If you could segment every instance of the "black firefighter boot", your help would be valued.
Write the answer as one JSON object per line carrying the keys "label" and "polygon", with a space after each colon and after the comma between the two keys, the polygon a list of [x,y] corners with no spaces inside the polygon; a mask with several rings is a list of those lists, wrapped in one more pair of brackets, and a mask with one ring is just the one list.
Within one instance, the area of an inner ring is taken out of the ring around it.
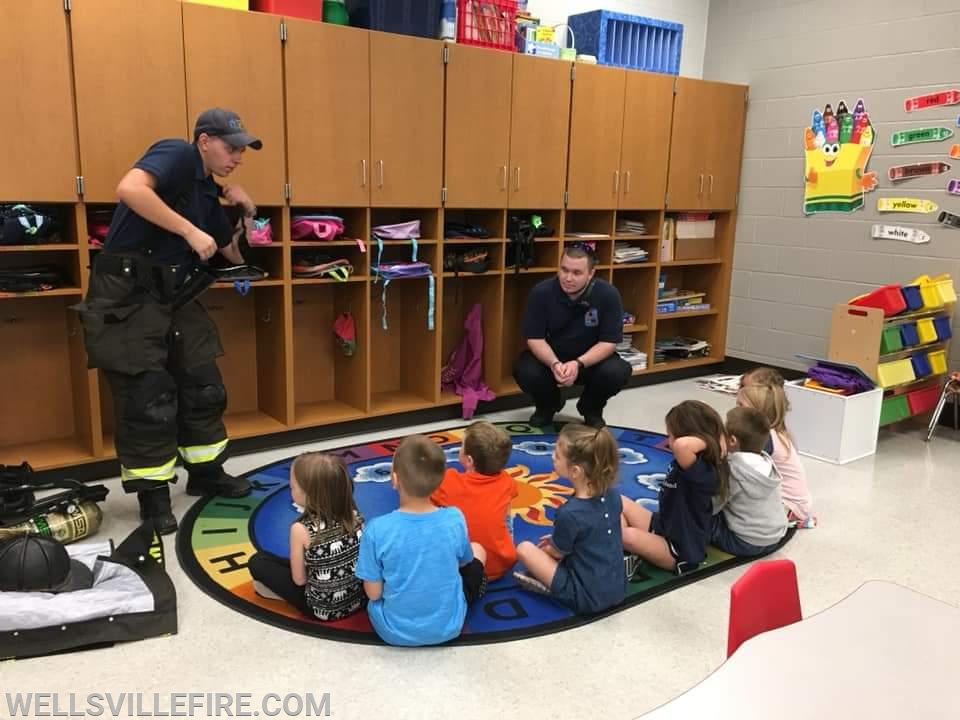
{"label": "black firefighter boot", "polygon": [[165,483],[159,483],[156,487],[146,490],[142,490],[137,492],[140,508],[140,515],[142,520],[151,522],[156,532],[160,535],[166,535],[176,532],[178,525],[177,521],[172,512],[169,485]]}
{"label": "black firefighter boot", "polygon": [[185,493],[192,496],[218,496],[230,498],[239,498],[249,495],[252,490],[250,483],[244,478],[238,478],[226,473],[220,465],[210,467],[201,465],[188,468],[188,480]]}

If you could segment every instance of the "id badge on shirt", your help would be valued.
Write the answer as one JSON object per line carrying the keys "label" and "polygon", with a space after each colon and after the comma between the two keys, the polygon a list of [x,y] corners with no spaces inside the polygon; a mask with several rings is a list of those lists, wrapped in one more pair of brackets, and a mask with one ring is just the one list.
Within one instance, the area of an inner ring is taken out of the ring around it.
{"label": "id badge on shirt", "polygon": [[584,322],[586,327],[597,327],[599,324],[598,310],[595,308],[591,308],[584,314]]}

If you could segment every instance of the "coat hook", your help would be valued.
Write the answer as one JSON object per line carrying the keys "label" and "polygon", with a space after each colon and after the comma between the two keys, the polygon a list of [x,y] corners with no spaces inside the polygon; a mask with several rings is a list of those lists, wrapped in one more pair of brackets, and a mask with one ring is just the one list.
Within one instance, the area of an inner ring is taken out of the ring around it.
{"label": "coat hook", "polygon": [[22,322],[24,318],[15,316],[12,316],[4,318],[3,322],[10,324],[16,324]]}
{"label": "coat hook", "polygon": [[271,321],[271,312],[268,308],[261,319],[263,323],[270,323]]}

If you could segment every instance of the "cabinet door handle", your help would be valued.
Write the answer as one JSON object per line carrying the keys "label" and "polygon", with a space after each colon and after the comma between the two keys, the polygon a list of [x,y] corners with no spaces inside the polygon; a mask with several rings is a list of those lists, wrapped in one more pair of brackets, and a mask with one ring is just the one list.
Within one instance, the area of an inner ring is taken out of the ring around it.
{"label": "cabinet door handle", "polygon": [[631,171],[625,171],[625,194],[630,193],[631,183]]}
{"label": "cabinet door handle", "polygon": [[710,173],[709,178],[710,182],[709,187],[709,195],[712,196],[714,185],[714,175]]}
{"label": "cabinet door handle", "polygon": [[[384,160],[378,160],[379,176],[379,187],[383,189],[384,183]],[[701,185],[702,183],[702,175],[701,177]]]}
{"label": "cabinet door handle", "polygon": [[699,184],[698,197],[702,196],[703,191],[704,179],[704,174],[701,173],[699,176]]}
{"label": "cabinet door handle", "polygon": [[515,190],[518,191],[520,190],[520,168],[518,165],[515,169]]}
{"label": "cabinet door handle", "polygon": [[362,175],[361,178],[361,187],[366,187],[367,181],[367,163],[366,159],[362,159],[361,162]]}
{"label": "cabinet door handle", "polygon": [[508,182],[507,179],[508,173],[508,169],[506,165],[501,167],[500,179],[501,177],[500,185],[500,189],[505,191],[509,188],[507,186]]}
{"label": "cabinet door handle", "polygon": [[618,170],[614,170],[614,184],[613,191],[616,195],[619,191],[619,176],[620,174]]}

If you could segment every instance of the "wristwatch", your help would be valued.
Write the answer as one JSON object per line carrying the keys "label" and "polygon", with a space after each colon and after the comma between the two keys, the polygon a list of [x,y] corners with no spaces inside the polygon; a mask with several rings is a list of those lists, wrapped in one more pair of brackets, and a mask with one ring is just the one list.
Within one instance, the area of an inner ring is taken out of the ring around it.
{"label": "wristwatch", "polygon": [[579,371],[583,371],[586,367],[584,363],[579,359],[576,360],[578,367]]}

